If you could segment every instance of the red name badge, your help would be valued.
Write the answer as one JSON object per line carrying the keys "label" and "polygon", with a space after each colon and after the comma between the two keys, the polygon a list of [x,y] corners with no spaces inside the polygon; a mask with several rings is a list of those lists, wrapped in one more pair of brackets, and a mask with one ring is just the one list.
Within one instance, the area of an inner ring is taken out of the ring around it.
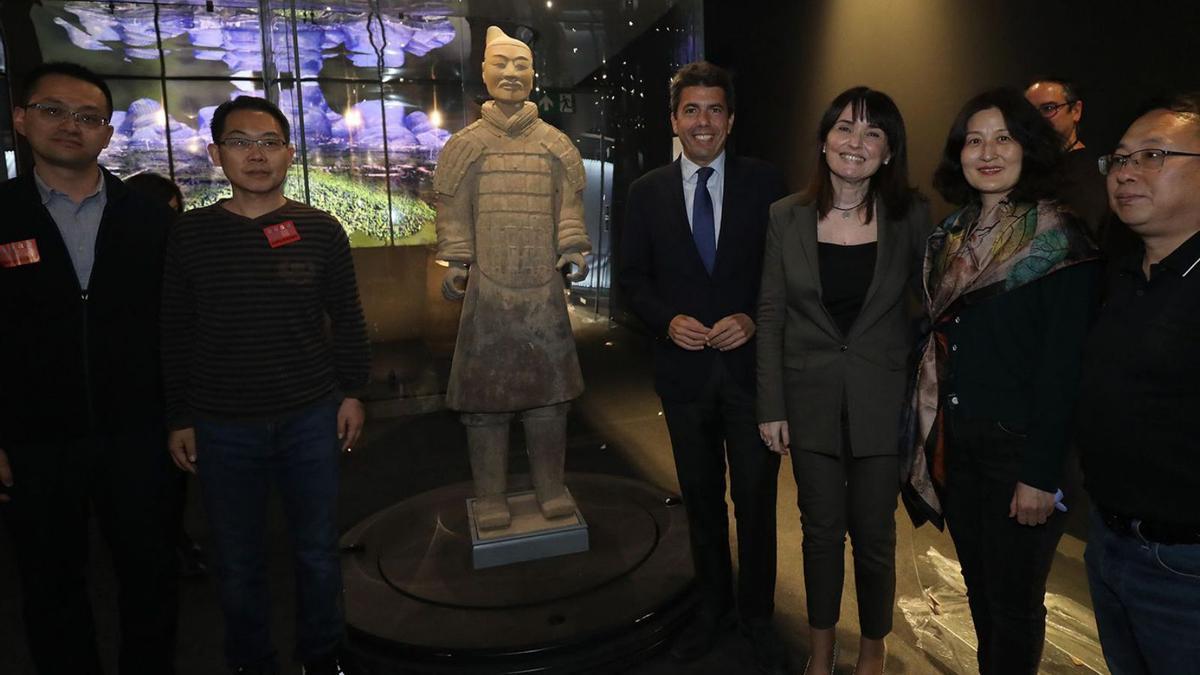
{"label": "red name badge", "polygon": [[35,238],[0,245],[0,268],[11,268],[40,262],[40,254]]}
{"label": "red name badge", "polygon": [[277,248],[300,240],[301,238],[297,230],[293,221],[289,220],[280,223],[269,225],[263,229],[271,248]]}

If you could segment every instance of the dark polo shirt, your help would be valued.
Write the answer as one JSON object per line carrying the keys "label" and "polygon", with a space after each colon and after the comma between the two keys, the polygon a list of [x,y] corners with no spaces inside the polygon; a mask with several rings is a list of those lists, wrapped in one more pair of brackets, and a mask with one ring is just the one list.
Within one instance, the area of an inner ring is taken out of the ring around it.
{"label": "dark polo shirt", "polygon": [[1110,269],[1107,298],[1085,348],[1079,415],[1078,442],[1087,488],[1096,504],[1110,513],[1164,524],[1200,526],[1200,261],[1200,232],[1159,263],[1151,266],[1149,280],[1142,272],[1143,247],[1116,260]]}

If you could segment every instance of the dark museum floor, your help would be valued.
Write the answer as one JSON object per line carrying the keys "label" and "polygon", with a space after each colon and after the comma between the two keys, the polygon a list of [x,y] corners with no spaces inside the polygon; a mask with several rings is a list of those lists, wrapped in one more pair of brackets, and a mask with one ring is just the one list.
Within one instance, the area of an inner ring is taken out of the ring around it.
{"label": "dark museum floor", "polygon": [[[648,339],[602,320],[591,320],[592,310],[576,306],[574,317],[588,390],[573,409],[569,430],[568,470],[634,476],[668,492],[677,490],[665,426],[652,388]],[[888,673],[975,673],[973,636],[955,556],[948,536],[928,526],[915,530],[902,510],[898,512],[896,632],[889,638]],[[386,405],[373,407],[365,442],[344,460],[339,518],[343,531],[387,505],[437,487],[470,478],[464,435],[455,417],[445,411],[385,418]],[[1042,673],[1106,673],[1096,636],[1082,561],[1082,508],[1073,508],[1067,536],[1061,542],[1049,584],[1047,641]],[[799,526],[791,468],[786,458],[779,476],[779,565],[776,622],[799,672],[803,669],[807,643]],[[220,614],[211,578],[183,580],[178,655],[179,675],[222,674]],[[23,641],[16,573],[7,538],[0,553],[0,673],[24,675],[33,673]],[[293,601],[287,539],[280,510],[273,507],[268,552],[272,579],[274,636],[283,654],[291,644]],[[639,675],[753,672],[747,646],[734,634],[728,634],[706,658],[686,666],[674,664],[664,652],[627,672]],[[103,543],[94,539],[91,577],[99,634],[110,663],[115,656],[114,586]],[[852,673],[857,643],[857,615],[849,556],[847,590],[843,600],[837,673]],[[209,535],[193,488],[188,516],[188,530],[203,544]],[[404,360],[404,349],[377,357],[377,368],[387,372],[386,359]]]}

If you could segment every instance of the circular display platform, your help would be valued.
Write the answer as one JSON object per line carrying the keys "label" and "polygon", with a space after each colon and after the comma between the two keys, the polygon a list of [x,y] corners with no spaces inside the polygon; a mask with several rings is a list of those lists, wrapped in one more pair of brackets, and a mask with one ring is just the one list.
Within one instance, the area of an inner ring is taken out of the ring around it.
{"label": "circular display platform", "polygon": [[569,474],[566,481],[588,525],[590,551],[478,570],[472,568],[472,544],[465,503],[472,495],[471,483],[456,484],[418,495],[370,516],[347,533],[340,542],[349,553],[343,561],[348,641],[348,672],[369,675],[422,672],[505,673],[607,671],[642,660],[659,649],[687,615],[694,600],[686,514],[673,496],[635,480],[597,474]]}

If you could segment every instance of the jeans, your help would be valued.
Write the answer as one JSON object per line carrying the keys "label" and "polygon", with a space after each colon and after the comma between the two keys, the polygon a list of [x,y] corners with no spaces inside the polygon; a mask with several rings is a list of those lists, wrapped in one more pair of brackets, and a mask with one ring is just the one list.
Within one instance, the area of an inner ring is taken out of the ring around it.
{"label": "jeans", "polygon": [[1200,673],[1200,545],[1166,545],[1150,542],[1134,535],[1122,535],[1110,530],[1093,508],[1085,557],[1089,583],[1101,643],[1106,661],[1113,675]]}
{"label": "jeans", "polygon": [[264,547],[268,495],[273,482],[279,489],[293,544],[297,603],[297,656],[304,662],[334,651],[343,635],[342,586],[336,517],[339,448],[336,432],[337,403],[328,400],[273,420],[250,422],[199,420],[195,423],[198,473],[205,508],[213,532],[215,568],[226,625],[226,658],[230,667],[272,667],[277,658],[269,635],[270,609]]}
{"label": "jeans", "polygon": [[1065,514],[1054,510],[1044,525],[1024,526],[1008,516],[1024,450],[1024,440],[987,420],[966,420],[947,415],[947,475],[944,506],[945,516],[961,565],[978,644],[978,661],[981,675],[1037,675],[1045,639],[1045,587],[1058,543],[1065,526]]}

